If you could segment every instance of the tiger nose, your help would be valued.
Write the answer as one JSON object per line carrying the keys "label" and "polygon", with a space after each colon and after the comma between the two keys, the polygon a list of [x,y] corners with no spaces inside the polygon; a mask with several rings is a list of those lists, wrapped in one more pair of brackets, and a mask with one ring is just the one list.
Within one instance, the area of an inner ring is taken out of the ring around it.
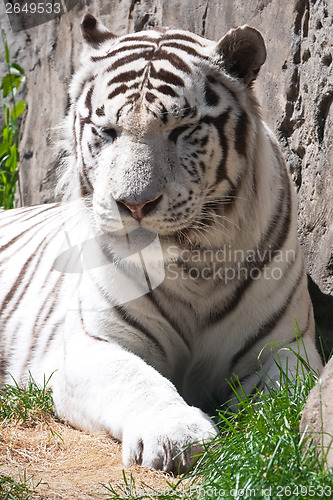
{"label": "tiger nose", "polygon": [[140,203],[129,203],[124,200],[117,200],[117,204],[119,204],[127,208],[130,212],[132,217],[138,221],[140,221],[149,213],[155,208],[162,198],[162,194],[156,198],[152,200],[146,200]]}

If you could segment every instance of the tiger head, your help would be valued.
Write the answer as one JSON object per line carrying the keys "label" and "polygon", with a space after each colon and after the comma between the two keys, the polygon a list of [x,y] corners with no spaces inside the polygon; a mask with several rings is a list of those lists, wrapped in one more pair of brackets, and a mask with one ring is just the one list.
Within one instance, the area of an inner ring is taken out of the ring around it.
{"label": "tiger head", "polygon": [[82,67],[74,77],[70,90],[71,106],[66,122],[69,145],[66,172],[61,184],[67,187],[67,198],[79,196],[92,207],[96,224],[104,231],[112,230],[113,224],[120,219],[125,227],[144,226],[163,235],[199,233],[203,226],[218,224],[220,219],[240,195],[245,183],[248,189],[254,177],[247,172],[253,153],[259,116],[251,85],[266,57],[266,50],[261,34],[253,28],[245,26],[231,30],[217,43],[189,32],[162,28],[116,37],[90,14],[86,14],[81,25],[85,48],[82,57]]}

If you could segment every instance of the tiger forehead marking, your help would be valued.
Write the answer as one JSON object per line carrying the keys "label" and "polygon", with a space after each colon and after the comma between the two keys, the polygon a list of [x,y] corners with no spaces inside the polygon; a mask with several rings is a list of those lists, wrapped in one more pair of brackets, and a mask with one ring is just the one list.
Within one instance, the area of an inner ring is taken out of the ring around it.
{"label": "tiger forehead marking", "polygon": [[[109,109],[117,104],[118,108],[114,124],[118,124],[125,110],[127,112],[122,124],[132,124],[128,114],[131,110],[136,117],[141,110],[140,121],[140,130],[142,130],[146,113],[167,123],[169,117],[190,116],[196,116],[197,110],[195,105],[190,106],[186,98],[186,89],[196,95],[191,88],[191,77],[196,73],[200,73],[199,62],[209,60],[202,52],[208,47],[206,39],[206,47],[196,39],[173,30],[162,33],[148,32],[149,35],[126,36],[119,39],[111,50],[107,51],[105,56],[91,56],[91,61],[99,63],[98,74],[98,83],[101,88],[106,87],[108,100],[118,99],[110,104]],[[208,86],[207,81],[205,89],[208,100],[215,96],[214,104],[216,104],[216,95]],[[173,106],[168,110],[165,106],[165,98],[173,98]]]}

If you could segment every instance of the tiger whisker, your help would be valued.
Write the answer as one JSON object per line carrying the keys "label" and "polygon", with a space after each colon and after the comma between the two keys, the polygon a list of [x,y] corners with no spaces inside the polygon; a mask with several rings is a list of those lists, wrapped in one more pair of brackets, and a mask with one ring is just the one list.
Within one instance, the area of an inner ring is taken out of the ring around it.
{"label": "tiger whisker", "polygon": [[207,194],[209,195],[205,196],[205,201],[207,201],[211,203],[214,202],[218,205],[221,203],[229,203],[231,199],[232,200],[237,200],[249,202],[250,201],[249,198],[242,197],[238,196],[229,195],[223,198],[217,200],[216,197],[211,194]]}

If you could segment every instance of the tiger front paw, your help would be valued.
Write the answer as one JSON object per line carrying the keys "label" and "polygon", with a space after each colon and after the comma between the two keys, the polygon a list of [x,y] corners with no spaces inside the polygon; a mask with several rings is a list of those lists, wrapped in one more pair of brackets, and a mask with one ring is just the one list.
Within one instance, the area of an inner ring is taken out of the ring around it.
{"label": "tiger front paw", "polygon": [[185,472],[193,463],[196,455],[203,451],[202,444],[210,440],[216,435],[216,431],[209,417],[196,407],[185,406],[180,408],[170,408],[156,414],[152,411],[137,416],[128,420],[125,427],[123,437],[123,461],[124,465],[138,464],[147,467],[177,474]]}

